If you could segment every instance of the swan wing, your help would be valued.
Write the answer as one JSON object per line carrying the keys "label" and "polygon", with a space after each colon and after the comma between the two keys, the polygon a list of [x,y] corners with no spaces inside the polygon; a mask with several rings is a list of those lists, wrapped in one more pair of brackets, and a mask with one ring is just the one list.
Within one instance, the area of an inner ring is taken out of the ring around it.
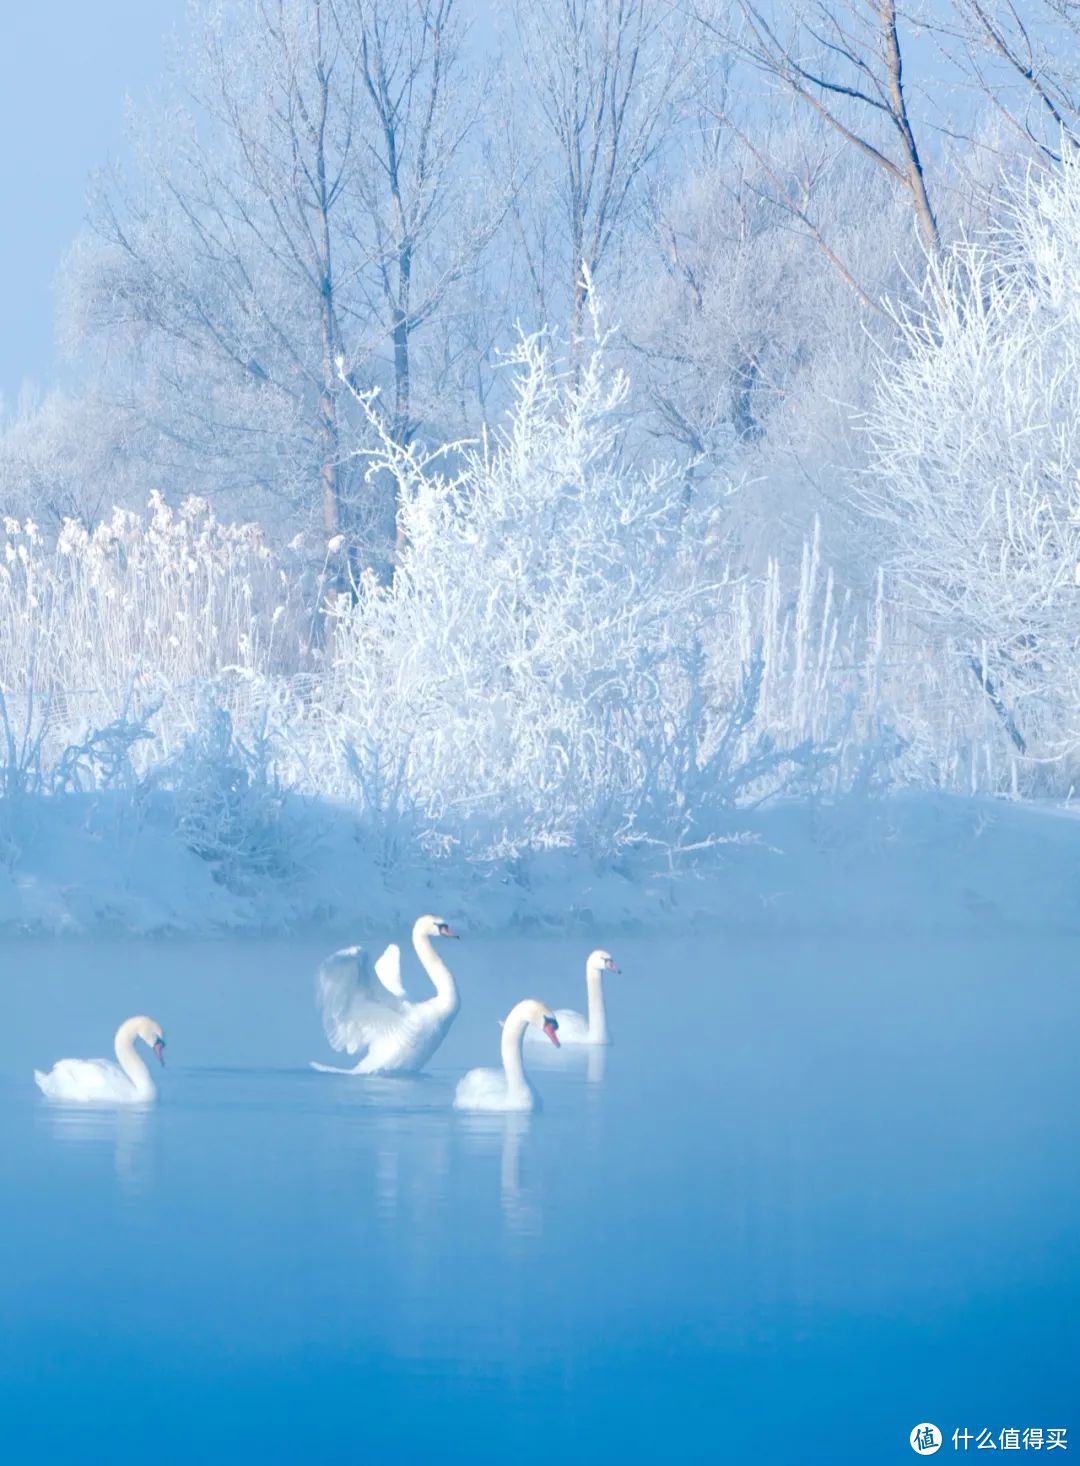
{"label": "swan wing", "polygon": [[487,1110],[504,1108],[508,1086],[503,1071],[489,1068],[478,1068],[467,1072],[457,1084],[452,1107],[459,1109]]}
{"label": "swan wing", "polygon": [[44,1095],[50,1099],[72,1101],[103,1101],[130,1100],[135,1097],[135,1088],[126,1075],[112,1062],[104,1059],[83,1060],[65,1059],[57,1062],[49,1073],[35,1072],[35,1080]]}
{"label": "swan wing", "polygon": [[397,944],[391,943],[374,963],[374,971],[379,980],[388,991],[396,996],[404,998],[405,994],[401,976],[401,951]]}
{"label": "swan wing", "polygon": [[317,982],[318,1001],[327,1038],[334,1050],[351,1054],[395,1033],[399,1029],[407,1008],[405,1001],[388,989],[376,975],[367,952],[358,946],[337,951],[320,966]]}
{"label": "swan wing", "polygon": [[504,1112],[509,1111],[528,1111],[539,1107],[539,1099],[527,1083],[514,1087],[509,1086],[504,1069],[473,1069],[463,1076],[456,1087],[453,1103],[455,1109],[464,1110]]}

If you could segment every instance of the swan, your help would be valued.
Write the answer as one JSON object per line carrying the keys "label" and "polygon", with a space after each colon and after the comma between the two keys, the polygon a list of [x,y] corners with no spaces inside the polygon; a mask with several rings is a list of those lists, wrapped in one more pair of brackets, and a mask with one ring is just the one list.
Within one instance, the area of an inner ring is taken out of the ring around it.
{"label": "swan", "polygon": [[351,1055],[365,1048],[365,1054],[351,1070],[315,1063],[311,1066],[322,1073],[397,1074],[418,1072],[442,1042],[460,1006],[455,979],[432,945],[432,938],[454,938],[458,936],[441,917],[426,915],[416,921],[412,930],[412,946],[436,990],[435,996],[417,1004],[406,999],[400,976],[400,949],[392,943],[372,965],[364,948],[352,947],[334,953],[319,969],[318,998],[327,1037],[332,1048]]}
{"label": "swan", "polygon": [[501,1042],[502,1070],[483,1068],[468,1071],[458,1083],[453,1102],[454,1108],[465,1110],[504,1111],[527,1111],[539,1108],[540,1103],[524,1072],[522,1049],[526,1029],[533,1025],[545,1034],[555,1046],[559,1048],[559,1022],[548,1007],[533,999],[527,999],[520,1002],[511,1010],[503,1024]]}
{"label": "swan", "polygon": [[[555,1010],[561,1043],[571,1045],[609,1045],[611,1041],[607,1027],[603,989],[603,974],[605,970],[616,972],[620,971],[610,953],[602,949],[597,949],[589,954],[586,963],[587,1006],[588,1018],[573,1010]],[[530,1040],[539,1038],[539,1034],[530,1030],[527,1036]]]}
{"label": "swan", "polygon": [[47,1073],[34,1070],[35,1081],[47,1099],[68,1102],[149,1103],[156,1099],[156,1088],[146,1064],[135,1048],[135,1039],[140,1039],[149,1046],[163,1067],[165,1041],[162,1028],[156,1021],[144,1016],[135,1016],[123,1022],[115,1033],[114,1046],[118,1065],[104,1059],[62,1059]]}

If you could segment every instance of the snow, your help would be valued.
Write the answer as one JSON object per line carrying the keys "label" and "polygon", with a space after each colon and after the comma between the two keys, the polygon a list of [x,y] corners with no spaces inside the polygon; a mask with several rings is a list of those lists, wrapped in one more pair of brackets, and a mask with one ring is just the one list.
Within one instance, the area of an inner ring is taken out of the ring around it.
{"label": "snow", "polygon": [[225,882],[217,865],[190,850],[178,834],[169,801],[159,797],[134,820],[121,797],[69,795],[32,802],[23,809],[22,846],[15,868],[0,866],[0,929],[46,933],[126,932],[130,934],[299,931],[316,927],[335,937],[406,927],[422,909],[452,914],[475,930],[544,930],[553,932],[670,931],[689,926],[771,931],[826,930],[872,931],[1077,930],[1080,926],[1080,823],[1071,809],[913,793],[885,799],[782,805],[732,816],[726,841],[680,858],[644,844],[606,862],[570,851],[538,852],[511,862],[420,859],[387,867],[374,858],[364,832],[345,807],[312,800],[287,804],[282,844],[297,854],[293,868],[252,882]]}

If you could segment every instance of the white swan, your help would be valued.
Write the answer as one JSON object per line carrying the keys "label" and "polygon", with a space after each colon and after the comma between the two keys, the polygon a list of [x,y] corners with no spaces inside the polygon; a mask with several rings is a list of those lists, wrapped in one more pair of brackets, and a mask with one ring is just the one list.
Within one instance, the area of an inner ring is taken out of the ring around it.
{"label": "white swan", "polygon": [[135,1048],[135,1040],[139,1038],[150,1047],[163,1066],[165,1041],[161,1026],[149,1017],[135,1016],[122,1023],[115,1034],[114,1047],[119,1067],[106,1059],[62,1059],[47,1073],[34,1070],[35,1081],[47,1099],[68,1102],[149,1103],[156,1098],[156,1088],[146,1064]]}
{"label": "white swan", "polygon": [[[562,1043],[572,1045],[609,1045],[611,1041],[607,1025],[603,989],[603,974],[605,970],[616,972],[620,971],[610,953],[602,949],[595,949],[588,957],[586,963],[587,1004],[588,1018],[575,1011],[558,1009],[555,1013],[559,1027],[559,1036]],[[539,1034],[531,1031],[526,1035],[530,1039],[538,1038]]]}
{"label": "white swan", "polygon": [[437,991],[434,997],[415,1004],[405,997],[400,976],[400,949],[392,943],[373,965],[363,948],[353,947],[337,952],[322,965],[318,977],[318,996],[324,1027],[331,1047],[348,1055],[367,1050],[351,1070],[315,1063],[311,1066],[321,1072],[369,1074],[411,1073],[421,1069],[441,1043],[460,1007],[454,977],[432,946],[432,937],[457,937],[443,918],[427,915],[417,919],[412,932],[414,950]]}
{"label": "white swan", "polygon": [[559,1048],[558,1021],[548,1008],[536,1000],[528,999],[520,1002],[510,1011],[502,1027],[501,1052],[503,1066],[501,1070],[485,1068],[471,1070],[460,1080],[455,1092],[453,1104],[456,1109],[492,1111],[526,1111],[538,1108],[540,1103],[525,1074],[522,1053],[525,1031],[532,1024],[545,1034],[555,1046]]}

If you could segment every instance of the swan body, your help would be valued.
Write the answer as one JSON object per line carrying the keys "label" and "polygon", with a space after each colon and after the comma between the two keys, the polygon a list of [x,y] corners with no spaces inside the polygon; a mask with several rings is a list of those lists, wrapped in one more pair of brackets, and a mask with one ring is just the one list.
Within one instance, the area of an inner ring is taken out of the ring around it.
{"label": "swan body", "polygon": [[[573,1010],[555,1010],[561,1044],[576,1045],[609,1045],[611,1041],[607,1025],[603,987],[603,974],[605,970],[619,973],[619,969],[610,953],[602,949],[595,949],[586,960],[587,1017]],[[530,1029],[526,1036],[531,1040],[540,1036]]]}
{"label": "swan body", "polygon": [[164,1034],[158,1022],[143,1016],[135,1016],[122,1023],[115,1034],[114,1045],[117,1063],[102,1059],[62,1059],[48,1072],[34,1071],[35,1081],[47,1099],[62,1102],[89,1103],[151,1103],[156,1097],[156,1088],[146,1064],[135,1048],[136,1038],[148,1045],[163,1066]]}
{"label": "swan body", "polygon": [[528,1111],[539,1108],[539,1099],[525,1075],[522,1052],[525,1031],[533,1026],[546,1035],[555,1046],[559,1048],[559,1023],[549,1008],[532,998],[520,1002],[511,1010],[503,1024],[501,1041],[502,1069],[479,1068],[467,1072],[456,1088],[453,1104],[456,1109],[476,1111]]}
{"label": "swan body", "polygon": [[419,1071],[440,1045],[460,1007],[455,979],[432,945],[432,938],[457,936],[443,919],[424,915],[415,922],[412,933],[413,946],[436,991],[434,996],[422,1002],[410,1002],[405,996],[400,976],[400,949],[392,943],[373,965],[364,949],[355,946],[335,953],[321,966],[317,982],[319,1004],[328,1041],[335,1050],[351,1055],[364,1051],[356,1066],[346,1069],[315,1063],[311,1066],[321,1072],[364,1074],[401,1074]]}

